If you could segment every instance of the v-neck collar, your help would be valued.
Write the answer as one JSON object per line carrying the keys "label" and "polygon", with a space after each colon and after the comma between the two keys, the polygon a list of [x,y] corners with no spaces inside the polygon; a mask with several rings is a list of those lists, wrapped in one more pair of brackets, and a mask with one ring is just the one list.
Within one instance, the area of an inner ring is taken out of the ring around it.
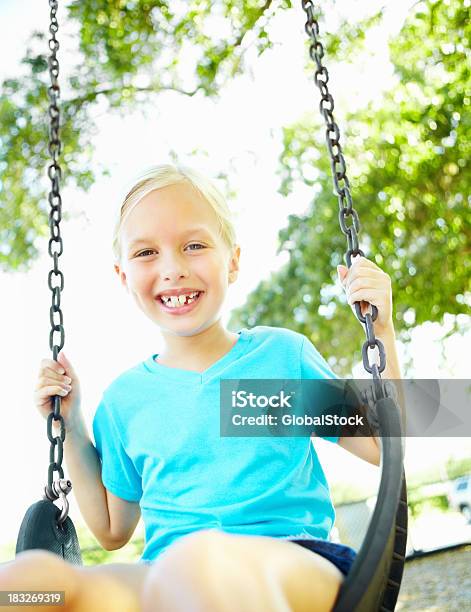
{"label": "v-neck collar", "polygon": [[227,353],[202,372],[199,372],[178,368],[169,367],[159,363],[155,360],[158,354],[153,354],[144,362],[144,366],[149,370],[155,372],[161,376],[166,378],[195,384],[202,383],[215,376],[227,366],[230,362],[235,360],[245,352],[252,336],[247,328],[243,328],[238,333],[239,337],[237,341]]}

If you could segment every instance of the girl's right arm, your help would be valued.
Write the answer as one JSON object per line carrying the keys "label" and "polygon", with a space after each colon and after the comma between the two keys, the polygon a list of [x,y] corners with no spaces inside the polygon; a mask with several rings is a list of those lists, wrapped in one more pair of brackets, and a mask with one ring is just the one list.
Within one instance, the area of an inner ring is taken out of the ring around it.
{"label": "girl's right arm", "polygon": [[[101,475],[101,463],[97,452],[89,436],[80,407],[81,396],[79,380],[71,364],[62,352],[58,354],[58,361],[47,359],[42,360],[37,384],[34,395],[35,403],[42,416],[46,419],[52,408],[51,396],[61,395],[61,414],[64,419],[66,430],[64,453],[75,496],[86,523],[103,548],[113,550],[124,545],[123,532],[128,533],[134,524],[133,532],[137,523],[135,507],[139,505],[121,500],[122,504],[112,503],[113,514],[110,516],[107,491],[102,482]],[[116,515],[116,525],[120,533],[114,531],[112,518]],[[54,423],[54,430],[58,433],[58,428]]]}
{"label": "girl's right arm", "polygon": [[134,531],[140,517],[140,508],[138,503],[128,502],[113,495],[104,487],[101,477],[101,464],[97,451],[88,434],[85,421],[76,422],[73,429],[66,432],[64,451],[69,477],[73,484],[73,490],[81,512],[88,526],[103,548],[110,551],[120,548],[128,542]]}

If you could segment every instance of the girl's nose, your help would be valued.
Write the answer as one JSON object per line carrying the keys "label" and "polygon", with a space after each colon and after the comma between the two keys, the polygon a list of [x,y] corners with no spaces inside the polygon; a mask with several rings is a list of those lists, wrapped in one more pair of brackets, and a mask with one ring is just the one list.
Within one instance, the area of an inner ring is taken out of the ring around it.
{"label": "girl's nose", "polygon": [[189,273],[187,263],[181,257],[175,256],[168,256],[161,261],[161,273],[164,278],[170,280],[176,278],[182,278],[187,277]]}
{"label": "girl's nose", "polygon": [[175,279],[180,279],[187,278],[189,277],[188,273],[180,272],[182,273],[176,273],[168,272],[161,277],[165,280],[171,281]]}

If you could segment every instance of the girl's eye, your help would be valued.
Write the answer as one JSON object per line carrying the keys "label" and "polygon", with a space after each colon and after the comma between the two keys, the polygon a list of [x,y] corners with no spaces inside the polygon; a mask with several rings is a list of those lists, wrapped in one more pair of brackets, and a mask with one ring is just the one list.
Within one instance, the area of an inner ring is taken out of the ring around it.
{"label": "girl's eye", "polygon": [[[137,254],[136,257],[140,257],[149,253],[151,253],[155,251],[152,249],[146,249]],[[192,243],[188,245],[187,248],[191,247],[201,247],[202,249],[206,248],[205,246],[199,243]],[[196,250],[200,250],[199,248],[197,249],[195,249]],[[194,250],[192,249],[189,250]]]}

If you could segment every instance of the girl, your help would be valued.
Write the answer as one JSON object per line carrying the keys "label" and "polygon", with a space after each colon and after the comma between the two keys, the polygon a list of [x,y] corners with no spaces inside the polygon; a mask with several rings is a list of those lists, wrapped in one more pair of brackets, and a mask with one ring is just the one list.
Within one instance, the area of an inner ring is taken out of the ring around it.
{"label": "girl", "polygon": [[[129,192],[121,208],[114,235],[115,270],[123,286],[143,313],[160,329],[166,347],[123,373],[104,392],[93,421],[94,444],[90,439],[80,408],[80,387],[77,373],[62,351],[57,360],[42,360],[34,400],[44,418],[51,411],[51,397],[59,393],[66,427],[65,457],[79,507],[91,531],[106,550],[117,550],[129,541],[142,514],[146,530],[145,548],[140,564],[115,564],[93,567],[74,567],[45,551],[27,551],[0,569],[0,590],[65,590],[67,610],[246,611],[330,610],[356,554],[351,548],[328,541],[334,513],[326,480],[310,438],[221,437],[219,431],[219,382],[224,379],[265,378],[335,378],[334,373],[307,338],[287,329],[263,326],[231,332],[221,324],[221,311],[229,285],[238,279],[240,251],[224,198],[212,183],[190,168],[165,165],[153,168]],[[341,265],[338,272],[351,304],[365,299],[379,309],[374,331],[385,345],[389,364],[384,377],[401,378],[395,351],[390,278],[371,262],[362,257],[348,270]],[[379,465],[379,447],[375,438],[329,438],[368,462]]]}

